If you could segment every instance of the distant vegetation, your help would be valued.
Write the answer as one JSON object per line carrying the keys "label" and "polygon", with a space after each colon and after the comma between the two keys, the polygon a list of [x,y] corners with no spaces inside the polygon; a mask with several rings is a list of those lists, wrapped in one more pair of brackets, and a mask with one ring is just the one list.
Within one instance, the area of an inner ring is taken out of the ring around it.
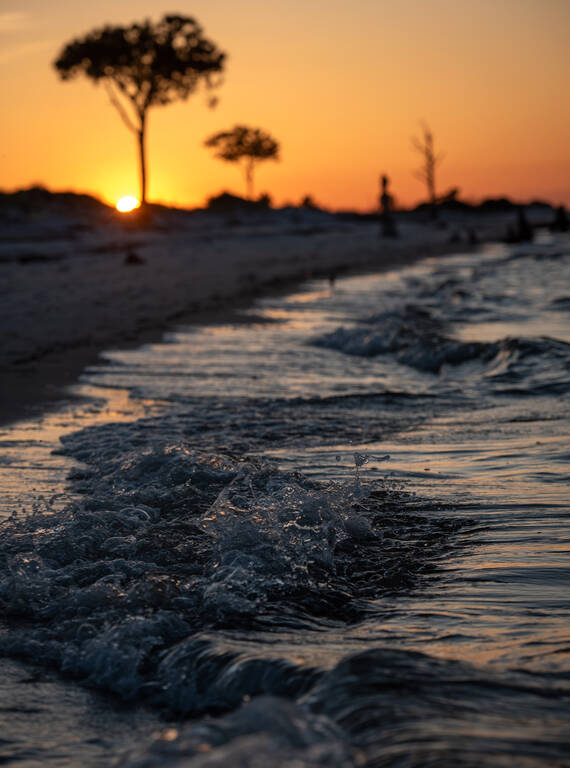
{"label": "distant vegetation", "polygon": [[[28,214],[45,212],[93,214],[104,212],[113,212],[114,208],[109,206],[99,199],[91,195],[72,192],[54,192],[39,184],[29,188],[11,192],[0,190],[0,211],[4,212],[12,210]],[[486,199],[479,203],[470,203],[454,198],[446,197],[437,203],[438,209],[443,212],[453,211],[477,214],[503,214],[516,213],[522,205],[505,197]],[[271,206],[271,199],[267,194],[263,194],[256,200],[250,200],[223,191],[221,194],[210,197],[207,204],[207,209],[213,212],[224,213],[268,210]],[[361,213],[346,211],[334,215],[341,218],[378,223],[378,213]],[[327,211],[323,207],[316,204],[310,195],[306,195],[297,205],[284,206],[317,211]],[[542,200],[534,200],[525,204],[526,208],[544,209],[545,216],[556,214],[551,204]],[[410,211],[401,210],[400,214],[430,212],[430,203],[422,203]],[[151,209],[162,210],[175,210],[183,214],[184,209],[152,204]]]}
{"label": "distant vegetation", "polygon": [[263,195],[257,200],[246,199],[225,191],[217,195],[210,197],[207,202],[207,209],[213,213],[226,214],[244,213],[253,212],[265,211],[269,209],[271,205],[271,199],[267,194]]}
{"label": "distant vegetation", "polygon": [[[63,80],[68,80],[82,74],[97,83],[101,81],[105,84],[109,98],[125,124],[136,135],[139,153],[141,203],[145,204],[147,199],[146,136],[147,112],[152,107],[166,105],[177,99],[186,99],[202,83],[208,90],[220,84],[219,76],[224,68],[225,54],[212,42],[204,36],[201,28],[193,18],[166,14],[160,22],[152,23],[148,20],[128,26],[106,26],[74,40],[65,46],[54,65]],[[215,99],[210,100],[211,107],[215,104]]]}
{"label": "distant vegetation", "polygon": [[[82,75],[96,83],[102,82],[112,105],[137,141],[140,176],[140,202],[146,208],[148,179],[146,152],[148,109],[186,99],[201,86],[210,91],[220,85],[225,66],[226,55],[205,34],[194,18],[168,13],[157,23],[147,20],[126,26],[102,26],[66,44],[53,64],[63,81]],[[213,150],[216,158],[236,165],[244,174],[247,200],[225,192],[209,199],[208,209],[242,206],[239,201],[250,202],[255,209],[272,206],[266,195],[254,201],[254,173],[259,164],[268,160],[280,161],[280,143],[267,132],[259,128],[238,124],[233,128],[213,134],[204,141],[205,146]],[[436,174],[444,156],[442,152],[436,150],[434,135],[426,122],[420,122],[421,134],[411,138],[413,147],[422,159],[414,174],[426,186],[427,202],[417,206],[416,211],[427,210],[434,219],[440,210],[468,210],[484,212],[507,212],[514,204],[506,198],[491,200],[475,205],[460,200],[458,187],[437,195]],[[388,176],[382,173],[380,204],[384,234],[395,231],[391,213],[395,210],[394,199],[387,189]],[[308,210],[327,210],[316,204],[311,195],[306,195],[299,206]],[[345,210],[347,216],[378,217],[377,210],[364,215]],[[209,96],[209,106],[216,106],[216,97]],[[0,203],[5,200],[0,191]]]}
{"label": "distant vegetation", "polygon": [[108,211],[109,207],[99,199],[91,195],[72,192],[53,192],[42,186],[36,185],[29,188],[12,192],[0,191],[0,209],[10,208],[25,213],[43,212],[52,210],[70,213],[76,213],[97,214],[103,211]]}
{"label": "distant vegetation", "polygon": [[321,210],[320,206],[315,202],[314,198],[310,195],[305,195],[301,200],[300,207],[309,210]]}
{"label": "distant vegetation", "polygon": [[[448,194],[436,201],[436,208],[441,211],[470,211],[475,213],[490,214],[511,213],[521,207],[521,204],[513,201],[506,197],[494,198],[487,198],[478,203],[473,203],[462,200]],[[525,204],[526,207],[530,207],[552,209],[552,204],[542,200],[532,200]],[[421,203],[412,210],[419,212],[423,211],[430,212],[433,203]]]}
{"label": "distant vegetation", "polygon": [[244,174],[246,183],[246,194],[249,200],[253,200],[253,177],[256,164],[270,159],[279,161],[279,143],[266,132],[258,128],[253,128],[243,125],[236,125],[230,130],[217,133],[211,136],[204,142],[206,146],[215,150],[215,156],[222,160],[240,165]]}

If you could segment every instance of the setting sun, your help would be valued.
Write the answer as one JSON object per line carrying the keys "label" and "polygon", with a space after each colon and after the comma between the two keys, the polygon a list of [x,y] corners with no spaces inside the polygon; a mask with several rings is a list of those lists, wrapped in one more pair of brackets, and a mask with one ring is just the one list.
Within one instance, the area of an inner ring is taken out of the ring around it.
{"label": "setting sun", "polygon": [[124,196],[117,201],[116,207],[118,211],[123,213],[132,211],[140,206],[140,201],[136,197],[132,196]]}

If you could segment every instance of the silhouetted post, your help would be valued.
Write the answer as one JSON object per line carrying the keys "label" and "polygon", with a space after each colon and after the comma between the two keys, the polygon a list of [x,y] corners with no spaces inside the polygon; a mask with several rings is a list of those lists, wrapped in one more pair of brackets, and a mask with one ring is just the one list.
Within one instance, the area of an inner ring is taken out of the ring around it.
{"label": "silhouetted post", "polygon": [[[125,27],[106,26],[92,31],[82,38],[76,39],[64,47],[54,65],[63,80],[68,80],[81,73],[96,83],[101,81],[105,84],[110,101],[129,130],[136,136],[140,164],[141,206],[147,202],[146,134],[147,112],[150,107],[166,105],[177,99],[185,99],[202,84],[209,90],[222,82],[214,76],[223,72],[225,56],[214,43],[203,36],[202,29],[193,18],[166,14],[159,22],[153,23],[148,20]],[[216,100],[210,99],[210,106],[214,106]]]}
{"label": "silhouetted post", "polygon": [[527,219],[525,211],[524,206],[520,205],[517,211],[517,217],[518,237],[520,241],[531,241],[533,238],[533,231]]}
{"label": "silhouetted post", "polygon": [[393,199],[388,191],[389,177],[384,174],[380,177],[381,191],[379,199],[380,203],[380,217],[381,221],[380,234],[384,237],[398,237],[394,219],[392,213]]}

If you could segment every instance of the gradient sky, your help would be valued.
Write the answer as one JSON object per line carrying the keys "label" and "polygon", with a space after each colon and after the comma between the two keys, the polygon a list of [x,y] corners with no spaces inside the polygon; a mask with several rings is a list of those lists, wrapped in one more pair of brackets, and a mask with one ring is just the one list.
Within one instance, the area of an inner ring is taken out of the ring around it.
{"label": "gradient sky", "polygon": [[204,95],[149,111],[149,200],[193,206],[222,189],[244,194],[243,180],[235,166],[214,159],[202,142],[209,134],[239,123],[262,127],[282,142],[282,162],[261,164],[256,174],[256,192],[270,191],[276,203],[297,202],[307,193],[327,207],[369,209],[376,205],[379,172],[388,172],[397,201],[405,206],[422,199],[425,190],[412,173],[420,161],[410,142],[423,118],[432,128],[437,146],[446,153],[437,178],[438,193],[457,186],[470,199],[506,194],[520,200],[540,197],[570,205],[570,0],[239,0],[102,0],[92,3],[63,0],[0,0],[0,98],[3,108],[0,123],[0,188],[13,189],[40,182],[52,188],[91,192],[113,203],[121,196],[139,191],[135,141],[109,103],[104,89],[81,77],[63,84],[51,65],[66,42],[106,23],[126,24],[172,12],[195,16],[211,39],[229,54],[218,108],[208,109]]}

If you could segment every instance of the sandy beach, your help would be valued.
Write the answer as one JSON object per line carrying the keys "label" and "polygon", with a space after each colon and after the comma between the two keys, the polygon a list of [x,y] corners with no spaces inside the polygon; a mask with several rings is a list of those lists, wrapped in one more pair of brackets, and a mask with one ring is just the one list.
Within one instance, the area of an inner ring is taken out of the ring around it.
{"label": "sandy beach", "polygon": [[481,241],[495,238],[505,231],[505,217],[477,217],[476,223],[460,217],[442,227],[410,216],[399,223],[399,239],[381,239],[374,220],[343,221],[322,211],[288,210],[236,219],[199,212],[162,212],[149,230],[137,230],[112,216],[35,214],[4,222],[0,244],[0,320],[3,330],[0,352],[0,422],[7,423],[36,413],[61,399],[66,386],[74,383],[84,368],[97,361],[102,350],[130,346],[159,339],[163,332],[184,323],[239,320],[239,310],[263,293],[284,290],[308,278],[366,271],[374,272],[402,266],[430,255],[469,247],[467,232],[474,229]]}
{"label": "sandy beach", "polygon": [[[519,766],[531,755],[534,768],[561,763],[567,751],[568,603],[567,483],[570,252],[566,235],[538,233],[534,243],[491,244],[471,251],[468,232],[477,222],[448,217],[435,224],[403,213],[398,241],[379,239],[377,220],[290,210],[248,220],[169,212],[144,232],[119,227],[117,221],[78,222],[51,217],[5,228],[2,247],[5,419],[31,415],[2,429],[0,582],[2,695],[9,704],[0,715],[8,761],[25,759],[31,766],[191,766],[216,765],[378,766],[382,765]],[[477,218],[480,242],[503,235],[509,218]]]}
{"label": "sandy beach", "polygon": [[570,564],[569,505],[570,363],[570,102],[564,99],[570,60],[570,2],[498,2],[231,3],[101,2],[95,4],[23,0],[0,9],[2,90],[0,225],[0,765],[43,768],[570,768]]}

